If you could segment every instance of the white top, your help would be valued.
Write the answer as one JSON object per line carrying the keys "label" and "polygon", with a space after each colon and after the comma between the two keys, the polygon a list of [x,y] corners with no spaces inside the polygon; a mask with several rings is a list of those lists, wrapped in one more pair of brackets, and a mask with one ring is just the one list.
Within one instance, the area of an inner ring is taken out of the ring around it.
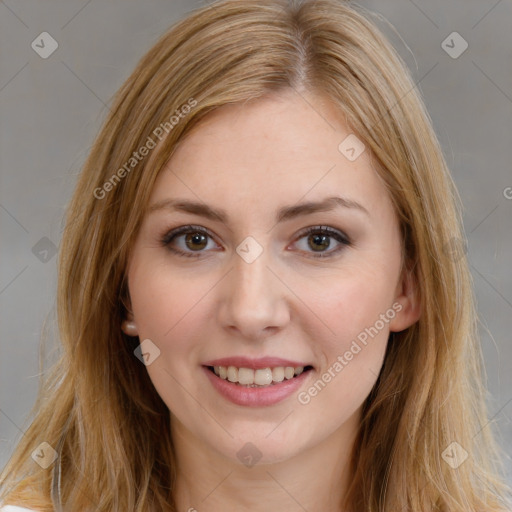
{"label": "white top", "polygon": [[32,509],[24,508],[17,506],[9,505],[3,506],[5,507],[0,508],[0,512],[38,512]]}

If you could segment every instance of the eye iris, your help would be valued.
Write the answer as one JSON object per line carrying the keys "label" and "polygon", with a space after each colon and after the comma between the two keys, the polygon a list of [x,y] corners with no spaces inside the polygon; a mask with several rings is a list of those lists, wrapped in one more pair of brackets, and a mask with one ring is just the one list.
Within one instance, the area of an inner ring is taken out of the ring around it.
{"label": "eye iris", "polygon": [[[186,242],[187,247],[193,250],[203,249],[207,244],[206,236],[204,234],[198,233],[194,233],[190,234],[190,233],[186,235],[186,239],[185,244]],[[198,249],[197,245],[195,248],[190,246],[188,242],[192,242],[194,244],[203,244]]]}
{"label": "eye iris", "polygon": [[320,246],[321,249],[325,249],[329,247],[330,243],[329,242],[329,235],[323,235],[315,234],[310,236],[310,240],[313,240],[313,244],[319,246]]}

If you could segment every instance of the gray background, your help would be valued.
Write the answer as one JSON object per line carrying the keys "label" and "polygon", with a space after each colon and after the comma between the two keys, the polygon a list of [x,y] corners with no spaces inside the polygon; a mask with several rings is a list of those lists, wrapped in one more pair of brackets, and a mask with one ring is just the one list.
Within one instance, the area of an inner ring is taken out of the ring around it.
{"label": "gray background", "polygon": [[[202,2],[152,0],[148,1],[122,0],[7,0],[0,3],[1,72],[0,76],[1,154],[0,221],[1,236],[0,299],[0,466],[4,466],[27,425],[27,415],[35,400],[39,375],[39,349],[44,325],[48,325],[45,361],[53,361],[56,275],[56,259],[51,249],[59,247],[64,209],[71,196],[76,177],[105,116],[111,98],[140,59],[170,25]],[[400,37],[384,22],[379,23],[407,63],[419,85],[463,200],[469,259],[479,308],[482,343],[488,377],[490,415],[502,449],[511,454],[512,440],[512,270],[512,188],[512,104],[512,0],[504,0],[408,0],[362,0],[357,3],[382,14],[396,28]],[[47,60],[40,57],[30,45],[45,30],[58,42],[58,48]],[[470,44],[467,50],[455,60],[440,45],[455,30]],[[512,463],[507,459],[509,480],[512,484]]]}

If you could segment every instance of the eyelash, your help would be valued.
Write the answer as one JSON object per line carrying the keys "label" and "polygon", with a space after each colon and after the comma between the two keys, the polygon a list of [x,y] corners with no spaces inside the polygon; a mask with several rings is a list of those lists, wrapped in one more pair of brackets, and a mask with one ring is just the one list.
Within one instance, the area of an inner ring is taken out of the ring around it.
{"label": "eyelash", "polygon": [[[328,252],[314,253],[312,257],[317,259],[333,257],[346,247],[352,245],[349,239],[344,233],[325,226],[312,226],[302,231],[296,240],[297,241],[311,234],[323,234],[333,238],[341,244],[335,249]],[[170,247],[170,243],[177,237],[184,234],[203,234],[213,239],[215,238],[205,229],[201,227],[192,225],[187,225],[175,229],[163,235],[161,239],[161,244],[168,249],[179,256],[196,258],[202,256],[203,251],[191,252],[187,252]]]}

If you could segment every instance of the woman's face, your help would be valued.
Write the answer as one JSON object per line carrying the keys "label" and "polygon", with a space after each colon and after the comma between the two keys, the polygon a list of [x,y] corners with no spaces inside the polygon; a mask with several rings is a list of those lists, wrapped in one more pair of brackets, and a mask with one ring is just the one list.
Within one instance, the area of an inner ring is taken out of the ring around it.
{"label": "woman's face", "polygon": [[321,97],[290,92],[240,105],[225,106],[209,115],[184,140],[158,178],[129,262],[128,275],[133,318],[146,358],[146,368],[156,390],[171,411],[172,436],[190,440],[238,463],[246,463],[247,456],[270,462],[283,461],[335,438],[342,442],[352,439],[360,418],[361,407],[379,375],[390,331],[401,331],[418,319],[418,307],[413,298],[413,284],[400,280],[401,246],[399,225],[385,187],[372,167],[369,152],[354,138],[332,106]]}

